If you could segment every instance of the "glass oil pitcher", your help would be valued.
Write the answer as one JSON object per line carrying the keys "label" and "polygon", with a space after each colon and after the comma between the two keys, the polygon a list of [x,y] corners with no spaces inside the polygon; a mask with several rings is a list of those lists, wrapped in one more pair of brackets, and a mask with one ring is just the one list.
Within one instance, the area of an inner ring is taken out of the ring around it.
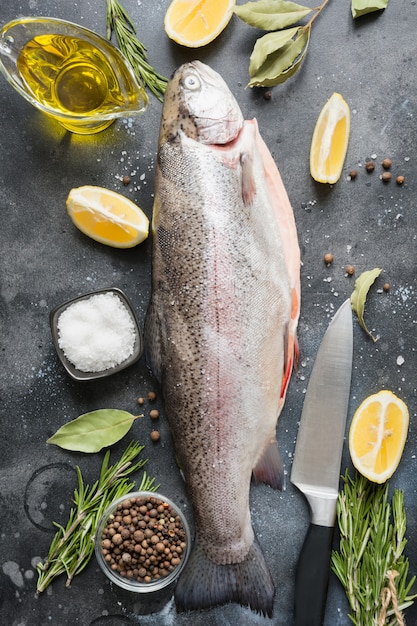
{"label": "glass oil pitcher", "polygon": [[0,70],[11,85],[28,101],[38,109],[56,120],[66,129],[74,133],[87,134],[96,133],[108,127],[116,118],[143,113],[147,109],[148,99],[144,90],[138,83],[131,67],[120,51],[104,38],[85,28],[67,21],[46,17],[35,18],[27,17],[8,22],[0,31]]}

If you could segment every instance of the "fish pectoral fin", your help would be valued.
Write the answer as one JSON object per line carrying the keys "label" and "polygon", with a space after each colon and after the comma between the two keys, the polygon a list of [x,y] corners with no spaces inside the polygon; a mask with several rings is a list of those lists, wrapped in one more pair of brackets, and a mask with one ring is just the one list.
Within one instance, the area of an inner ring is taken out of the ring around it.
{"label": "fish pectoral fin", "polygon": [[261,458],[253,470],[253,477],[256,482],[269,484],[274,489],[282,490],[283,488],[284,467],[281,455],[278,446],[277,440],[275,439],[269,442]]}
{"label": "fish pectoral fin", "polygon": [[245,206],[249,206],[252,204],[256,194],[256,186],[255,179],[253,173],[253,159],[251,155],[247,152],[243,152],[240,156],[240,161],[242,176],[242,198]]}
{"label": "fish pectoral fin", "polygon": [[198,533],[197,540],[194,545],[189,559],[177,582],[174,594],[177,611],[182,612],[207,609],[234,602],[267,616],[272,616],[275,587],[263,554],[256,537],[245,559],[240,562],[228,564],[216,564],[207,557],[198,540]]}

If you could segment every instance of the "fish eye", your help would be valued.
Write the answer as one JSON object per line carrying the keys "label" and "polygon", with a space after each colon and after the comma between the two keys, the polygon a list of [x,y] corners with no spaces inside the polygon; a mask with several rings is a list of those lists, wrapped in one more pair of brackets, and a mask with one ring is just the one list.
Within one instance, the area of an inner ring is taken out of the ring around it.
{"label": "fish eye", "polygon": [[183,83],[184,87],[190,90],[194,91],[200,88],[201,84],[199,79],[198,78],[198,77],[193,74],[188,74],[188,75],[184,77]]}

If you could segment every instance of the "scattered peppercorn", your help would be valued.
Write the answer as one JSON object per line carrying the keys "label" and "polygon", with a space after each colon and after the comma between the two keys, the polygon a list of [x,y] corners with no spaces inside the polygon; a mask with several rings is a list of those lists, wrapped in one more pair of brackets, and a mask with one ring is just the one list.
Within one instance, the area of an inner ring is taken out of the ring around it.
{"label": "scattered peppercorn", "polygon": [[387,171],[384,171],[381,176],[381,180],[385,183],[389,182],[391,180],[392,176],[391,172]]}
{"label": "scattered peppercorn", "polygon": [[385,158],[382,162],[382,164],[383,168],[387,170],[390,169],[390,168],[392,164],[392,160],[388,158]]}
{"label": "scattered peppercorn", "polygon": [[144,403],[144,399],[143,397],[139,397],[137,400],[137,402],[139,405],[143,405]]}
{"label": "scattered peppercorn", "polygon": [[326,265],[331,265],[333,262],[334,258],[333,254],[329,253],[326,253],[324,256],[324,261]]}
{"label": "scattered peppercorn", "polygon": [[154,430],[150,432],[150,437],[153,442],[158,442],[160,439],[160,435],[159,431]]}
{"label": "scattered peppercorn", "polygon": [[130,180],[130,176],[126,175],[124,175],[122,179],[123,185],[127,186],[128,184],[129,186]]}
{"label": "scattered peppercorn", "polygon": [[373,161],[367,161],[365,167],[367,172],[373,172],[375,168],[375,165]]}
{"label": "scattered peppercorn", "polygon": [[152,420],[153,419],[158,419],[159,417],[159,411],[156,409],[152,409],[149,414]]}
{"label": "scattered peppercorn", "polygon": [[167,502],[155,497],[144,496],[127,498],[118,505],[114,513],[110,515],[101,535],[101,551],[106,563],[111,570],[122,577],[136,580],[141,583],[148,583],[166,577],[179,566],[185,554],[187,537],[181,518],[173,508]]}
{"label": "scattered peppercorn", "polygon": [[264,99],[267,100],[271,100],[272,96],[272,92],[268,90],[264,92]]}
{"label": "scattered peppercorn", "polygon": [[347,266],[346,267],[346,274],[350,276],[351,276],[355,273],[355,269],[354,266],[350,265],[349,265]]}
{"label": "scattered peppercorn", "polygon": [[349,176],[351,180],[355,180],[356,179],[358,175],[358,171],[354,169],[349,172]]}
{"label": "scattered peppercorn", "polygon": [[401,186],[402,185],[403,185],[405,181],[405,177],[402,175],[398,175],[396,179],[396,183]]}
{"label": "scattered peppercorn", "polygon": [[156,393],[152,391],[148,392],[148,400],[150,401],[154,401],[156,398]]}
{"label": "scattered peppercorn", "polygon": [[385,292],[389,292],[390,290],[390,284],[388,283],[384,283],[383,288],[383,289]]}

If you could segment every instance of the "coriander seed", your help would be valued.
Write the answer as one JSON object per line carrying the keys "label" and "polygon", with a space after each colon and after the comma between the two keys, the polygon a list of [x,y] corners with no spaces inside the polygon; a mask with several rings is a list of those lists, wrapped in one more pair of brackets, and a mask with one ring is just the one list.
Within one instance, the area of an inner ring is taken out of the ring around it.
{"label": "coriander seed", "polygon": [[391,172],[387,171],[384,171],[381,176],[381,180],[385,183],[389,182],[391,180],[392,176]]}
{"label": "coriander seed", "polygon": [[154,401],[156,398],[156,393],[153,391],[149,391],[148,394],[148,400],[150,401]]}
{"label": "coriander seed", "polygon": [[349,171],[349,176],[351,180],[355,180],[356,179],[358,175],[358,171],[355,169],[353,169]]}
{"label": "coriander seed", "polygon": [[390,169],[390,168],[392,164],[392,160],[388,158],[385,158],[382,162],[382,167],[387,170]]}
{"label": "coriander seed", "polygon": [[156,409],[152,409],[149,414],[151,418],[151,419],[155,419],[159,418],[159,411]]}
{"label": "coriander seed", "polygon": [[388,283],[384,283],[383,288],[384,292],[386,292],[386,293],[390,291],[390,284]]}
{"label": "coriander seed", "polygon": [[405,177],[403,175],[399,175],[398,177],[397,175],[396,181],[397,185],[403,185],[405,181]]}
{"label": "coriander seed", "polygon": [[333,254],[329,253],[326,253],[324,256],[324,261],[326,265],[331,265],[333,262],[334,258]]}
{"label": "coriander seed", "polygon": [[346,265],[346,270],[345,270],[347,275],[351,276],[355,273],[355,269],[353,265],[348,265],[347,267]]}
{"label": "coriander seed", "polygon": [[365,166],[366,170],[366,171],[370,173],[374,171],[375,167],[375,165],[373,161],[367,161]]}

